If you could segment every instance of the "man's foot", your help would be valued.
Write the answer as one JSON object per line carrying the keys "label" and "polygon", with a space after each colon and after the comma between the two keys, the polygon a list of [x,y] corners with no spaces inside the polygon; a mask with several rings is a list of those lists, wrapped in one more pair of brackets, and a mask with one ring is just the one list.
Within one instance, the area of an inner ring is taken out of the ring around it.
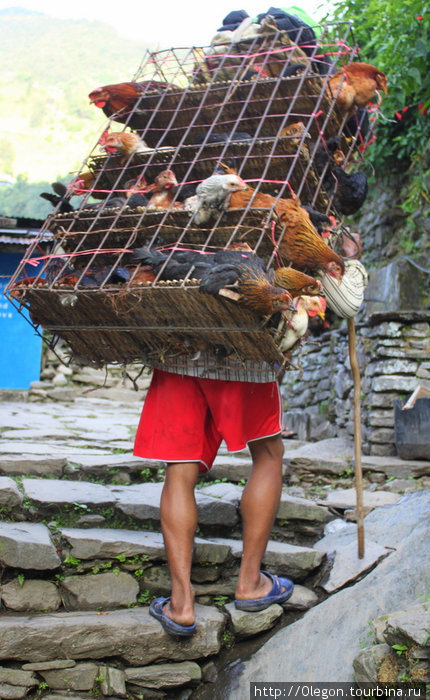
{"label": "man's foot", "polygon": [[172,619],[167,613],[170,612],[170,597],[159,597],[152,602],[149,608],[149,614],[158,620],[166,632],[172,635],[187,637],[192,636],[196,630],[196,622],[189,624],[183,624]]}
{"label": "man's foot", "polygon": [[[253,598],[250,593],[242,595],[235,599],[235,607],[240,610],[252,612],[263,610],[275,603],[281,603],[286,601],[291,595],[293,591],[294,585],[290,579],[276,576],[266,571],[261,571],[260,578],[260,585],[253,593]],[[257,592],[261,592],[261,595],[256,595]]]}

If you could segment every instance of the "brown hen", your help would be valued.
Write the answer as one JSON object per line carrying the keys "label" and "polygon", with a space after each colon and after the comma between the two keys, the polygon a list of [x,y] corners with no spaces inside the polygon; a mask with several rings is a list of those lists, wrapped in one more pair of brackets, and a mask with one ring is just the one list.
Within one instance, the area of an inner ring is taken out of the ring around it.
{"label": "brown hen", "polygon": [[[168,83],[151,80],[150,81],[134,82],[125,82],[117,84],[106,85],[95,89],[88,95],[90,102],[102,110],[107,117],[112,117],[114,121],[127,124],[133,128],[143,128],[142,117],[144,120],[143,107],[142,101],[145,95],[156,92],[162,94],[168,87],[176,87]],[[137,110],[135,114],[131,114],[133,110]]]}
{"label": "brown hen", "polygon": [[171,208],[176,209],[182,209],[182,204],[175,200],[175,193],[174,189],[178,184],[176,177],[171,169],[166,169],[159,173],[152,184],[147,186],[144,190],[145,194],[152,193],[148,205],[148,209],[167,209]]}
{"label": "brown hen", "polygon": [[106,193],[97,191],[97,189],[94,189],[96,182],[96,175],[89,171],[82,171],[74,181],[68,183],[67,187],[71,194],[77,196],[89,194],[96,199],[106,199]]}
{"label": "brown hen", "polygon": [[144,152],[150,150],[143,140],[136,133],[122,132],[110,132],[106,129],[99,140],[99,144],[105,151],[108,155],[122,155],[121,163],[125,163],[133,154]]}
{"label": "brown hen", "polygon": [[[342,276],[344,269],[343,259],[332,249],[326,244],[312,223],[308,212],[301,207],[297,199],[277,199],[269,194],[257,192],[248,186],[246,190],[232,193],[228,208],[231,209],[252,207],[267,208],[273,208],[275,216],[284,228],[284,232],[278,247],[279,254],[300,269],[323,270],[338,278]],[[234,172],[229,167],[223,166],[229,172]]]}
{"label": "brown hen", "polygon": [[278,311],[292,310],[293,306],[293,299],[289,292],[282,288],[273,285],[268,276],[259,265],[253,265],[248,261],[238,266],[239,272],[238,287],[239,297],[238,302],[255,313],[262,316],[268,316],[273,314]]}
{"label": "brown hen", "polygon": [[306,274],[291,267],[281,267],[274,270],[273,274],[275,286],[286,288],[293,298],[304,295],[318,295],[322,293],[322,283],[311,276]]}
{"label": "brown hen", "polygon": [[285,228],[277,249],[282,257],[288,259],[293,265],[301,269],[322,270],[338,278],[342,277],[345,267],[343,259],[331,248],[325,242],[312,223],[307,211],[300,206],[297,200],[280,200],[282,206],[277,205],[276,209],[280,224]]}
{"label": "brown hen", "polygon": [[350,117],[355,111],[356,107],[361,108],[365,108],[372,99],[376,91],[380,89],[387,95],[387,76],[373,65],[361,62],[353,62],[343,68],[332,76],[329,80],[329,90],[330,96],[334,97],[337,105],[342,113]]}

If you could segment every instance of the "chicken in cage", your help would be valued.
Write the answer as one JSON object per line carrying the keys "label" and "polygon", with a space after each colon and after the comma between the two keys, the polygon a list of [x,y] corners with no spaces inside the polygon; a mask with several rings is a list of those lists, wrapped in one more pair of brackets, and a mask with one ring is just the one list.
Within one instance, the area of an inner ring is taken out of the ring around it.
{"label": "chicken in cage", "polygon": [[[180,48],[148,53],[132,81],[94,88],[89,94],[90,102],[105,113],[109,122],[85,162],[66,188],[56,188],[55,208],[42,227],[41,236],[49,229],[56,242],[48,255],[38,257],[38,241],[31,245],[6,291],[16,305],[29,308],[32,322],[67,341],[76,357],[95,365],[136,362],[161,363],[165,357],[192,356],[209,347],[223,356],[282,365],[287,351],[306,333],[306,317],[325,313],[324,276],[341,283],[347,257],[359,257],[359,244],[351,235],[345,247],[342,217],[357,212],[367,196],[367,180],[361,154],[373,138],[381,91],[387,93],[387,78],[375,67],[357,60],[348,23],[327,27],[318,39],[302,25],[292,33],[279,28],[276,19],[267,13],[258,23],[242,23],[240,31],[218,33],[209,47]],[[43,258],[43,265],[36,276],[28,276],[29,264]],[[83,196],[79,208],[73,208],[69,202],[73,195]]]}

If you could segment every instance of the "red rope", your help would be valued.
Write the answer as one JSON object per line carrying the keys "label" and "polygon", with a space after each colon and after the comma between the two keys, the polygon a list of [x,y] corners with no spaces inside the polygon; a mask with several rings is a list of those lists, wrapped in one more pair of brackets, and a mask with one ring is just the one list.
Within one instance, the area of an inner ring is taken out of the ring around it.
{"label": "red rope", "polygon": [[278,267],[281,267],[281,264],[279,256],[277,250],[277,244],[275,236],[276,225],[276,221],[272,221],[271,226],[271,239],[274,246],[274,256],[276,260]]}
{"label": "red rope", "polygon": [[21,262],[24,264],[29,264],[33,266],[37,266],[40,261],[45,260],[63,258],[73,258],[79,256],[90,255],[94,255],[108,253],[133,253],[133,250],[127,249],[94,249],[75,253],[53,254],[41,256],[33,258],[27,259],[23,259]]}

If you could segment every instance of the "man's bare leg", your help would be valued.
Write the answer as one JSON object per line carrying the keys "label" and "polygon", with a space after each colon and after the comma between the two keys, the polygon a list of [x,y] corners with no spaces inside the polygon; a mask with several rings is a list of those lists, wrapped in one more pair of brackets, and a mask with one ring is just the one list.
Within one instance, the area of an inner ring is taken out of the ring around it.
{"label": "man's bare leg", "polygon": [[279,435],[250,442],[249,445],[253,461],[253,470],[243,493],[241,503],[241,510],[243,521],[243,554],[236,591],[236,600],[246,600],[262,597],[268,594],[274,583],[260,572],[263,557],[280,500],[282,485],[282,459],[284,447],[281,436]]}
{"label": "man's bare leg", "polygon": [[197,462],[169,464],[166,470],[166,476],[161,498],[161,525],[169,568],[171,577],[172,589],[170,602],[164,606],[164,613],[176,622],[183,625],[190,625],[194,623],[194,594],[190,579],[194,539],[195,532],[197,525],[197,508],[194,491],[198,476],[199,466]]}

